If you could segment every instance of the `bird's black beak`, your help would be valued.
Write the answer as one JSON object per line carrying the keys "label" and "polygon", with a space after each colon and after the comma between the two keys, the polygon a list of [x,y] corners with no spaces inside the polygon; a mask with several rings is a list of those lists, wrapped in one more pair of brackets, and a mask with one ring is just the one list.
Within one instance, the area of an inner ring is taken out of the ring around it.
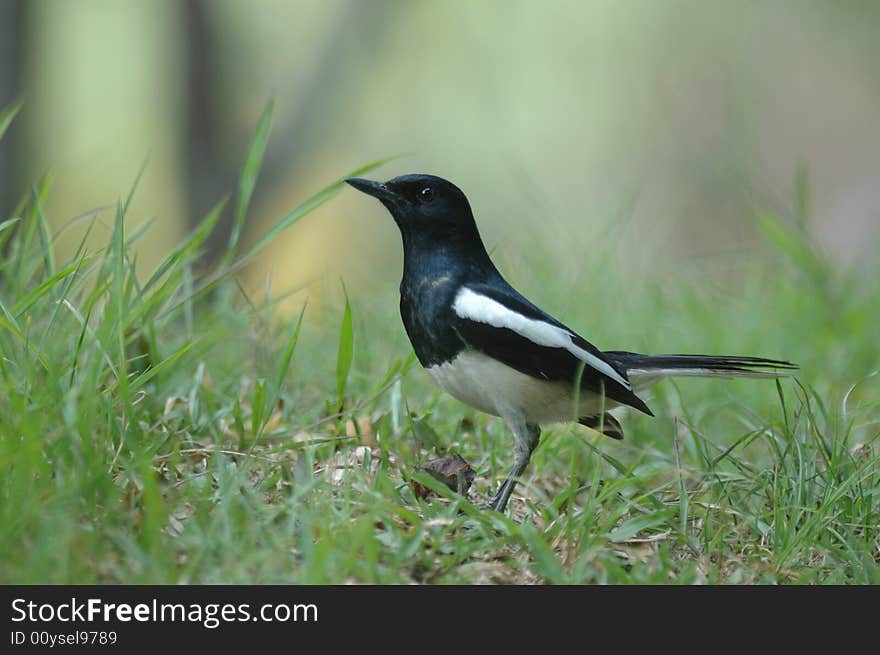
{"label": "bird's black beak", "polygon": [[401,197],[395,192],[390,189],[383,183],[378,182],[361,178],[349,178],[344,181],[361,192],[374,197],[385,203],[397,204]]}

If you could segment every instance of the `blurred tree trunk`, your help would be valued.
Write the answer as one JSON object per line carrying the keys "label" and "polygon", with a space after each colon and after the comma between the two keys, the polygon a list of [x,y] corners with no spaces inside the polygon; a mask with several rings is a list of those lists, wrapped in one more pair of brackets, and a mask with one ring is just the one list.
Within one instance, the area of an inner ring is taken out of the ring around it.
{"label": "blurred tree trunk", "polygon": [[[0,0],[0,111],[17,100],[22,91],[21,86],[24,74],[23,68],[24,62],[25,0]],[[20,132],[12,126],[0,142],[0,220],[6,219],[24,193],[21,154],[21,138],[16,135]]]}
{"label": "blurred tree trunk", "polygon": [[[194,227],[200,220],[224,195],[232,193],[235,187],[235,166],[230,162],[224,161],[221,152],[222,135],[218,133],[218,127],[224,123],[218,115],[219,95],[217,67],[222,67],[222,49],[217,48],[206,13],[211,10],[203,0],[188,0],[183,5],[187,80],[185,82],[186,104],[186,171],[187,215],[190,227]],[[210,267],[221,255],[226,244],[231,223],[231,214],[228,210],[206,244],[208,250],[206,266]]]}
{"label": "blurred tree trunk", "polygon": [[327,121],[328,108],[345,105],[348,98],[343,93],[355,94],[355,89],[340,89],[340,80],[346,80],[346,68],[359,64],[356,54],[364,51],[375,52],[380,50],[387,31],[394,24],[389,18],[390,10],[394,8],[396,24],[408,24],[400,16],[405,12],[416,7],[416,3],[398,3],[391,0],[351,0],[334,33],[326,41],[319,60],[301,94],[304,99],[297,112],[291,114],[285,124],[276,126],[267,150],[263,182],[270,188],[282,182],[291,171],[307,162],[310,154],[319,144],[314,141],[320,132],[310,127]]}

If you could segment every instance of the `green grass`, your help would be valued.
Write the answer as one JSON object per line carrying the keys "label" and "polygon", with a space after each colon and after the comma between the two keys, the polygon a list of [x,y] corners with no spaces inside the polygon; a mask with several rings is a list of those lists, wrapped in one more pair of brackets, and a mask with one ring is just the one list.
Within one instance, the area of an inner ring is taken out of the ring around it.
{"label": "green grass", "polygon": [[[249,299],[233,278],[270,241],[340,189],[338,179],[289,214],[245,251],[239,243],[268,135],[271,106],[257,128],[233,203],[235,230],[217,271],[200,271],[200,252],[224,205],[222,201],[145,281],[135,277],[132,249],[144,231],[125,232],[125,218],[134,187],[112,216],[113,234],[104,248],[88,251],[83,243],[70,261],[56,261],[43,208],[51,183],[43,179],[0,228],[0,507],[0,583],[475,583],[880,583],[879,375],[876,325],[880,324],[880,271],[843,272],[832,266],[806,234],[809,186],[801,174],[791,217],[754,212],[765,244],[744,279],[709,283],[682,275],[634,284],[605,264],[616,255],[608,237],[596,236],[596,254],[578,272],[558,272],[541,248],[495,253],[504,268],[521,271],[517,284],[607,348],[723,352],[786,357],[803,365],[796,380],[663,382],[649,400],[658,418],[624,415],[627,438],[618,444],[577,426],[559,425],[547,430],[506,516],[479,510],[511,464],[511,440],[504,425],[435,391],[413,360],[396,316],[395,281],[363,300],[340,286],[336,316],[309,320],[307,307],[289,317],[277,308],[285,293]],[[455,451],[479,473],[468,500],[435,485],[441,496],[426,502],[415,497],[410,484],[425,459]],[[0,114],[0,136],[15,114],[15,107]]]}

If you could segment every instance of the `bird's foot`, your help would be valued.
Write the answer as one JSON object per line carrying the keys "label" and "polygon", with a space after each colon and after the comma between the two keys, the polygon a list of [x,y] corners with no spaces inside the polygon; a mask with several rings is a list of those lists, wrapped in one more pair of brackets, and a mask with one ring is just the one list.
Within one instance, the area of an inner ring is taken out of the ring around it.
{"label": "bird's foot", "polygon": [[490,502],[481,506],[481,509],[495,511],[501,513],[505,511],[512,489],[508,489],[509,484],[505,483],[499,490],[497,494],[494,496]]}

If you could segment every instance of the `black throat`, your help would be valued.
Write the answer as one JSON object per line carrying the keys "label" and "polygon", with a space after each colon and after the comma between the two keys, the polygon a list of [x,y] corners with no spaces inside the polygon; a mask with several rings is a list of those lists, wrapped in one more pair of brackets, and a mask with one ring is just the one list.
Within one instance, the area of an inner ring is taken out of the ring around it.
{"label": "black throat", "polygon": [[487,283],[501,277],[490,259],[474,224],[472,230],[459,230],[452,231],[430,230],[411,231],[401,227],[404,250],[404,268],[400,288],[400,310],[403,323],[420,363],[426,367],[441,364],[454,358],[466,345],[451,326],[453,322],[452,307],[456,296],[462,285],[470,283]]}

